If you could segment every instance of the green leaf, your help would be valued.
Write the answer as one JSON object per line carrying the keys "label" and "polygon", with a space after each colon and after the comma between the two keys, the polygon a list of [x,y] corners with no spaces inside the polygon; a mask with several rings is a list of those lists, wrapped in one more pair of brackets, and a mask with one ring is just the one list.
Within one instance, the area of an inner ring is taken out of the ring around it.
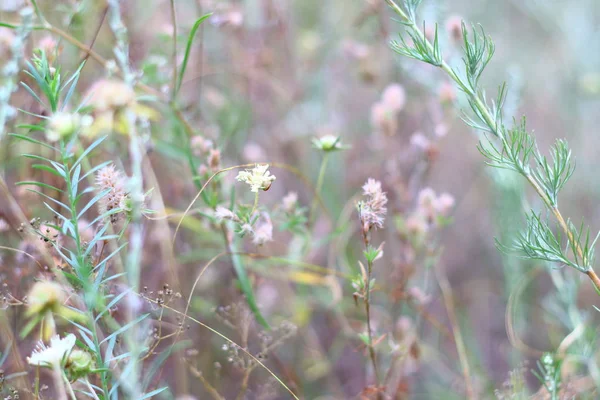
{"label": "green leaf", "polygon": [[244,267],[241,261],[241,257],[235,251],[231,251],[231,257],[232,263],[237,276],[241,291],[245,295],[249,308],[253,313],[258,323],[266,329],[271,329],[268,323],[261,313],[256,302],[251,283]]}
{"label": "green leaf", "polygon": [[14,184],[17,186],[22,186],[26,185],[37,186],[43,188],[49,189],[63,193],[63,190],[62,190],[51,185],[40,182],[34,181],[21,181]]}
{"label": "green leaf", "polygon": [[181,88],[183,77],[185,73],[189,59],[189,57],[191,50],[192,43],[196,33],[202,23],[213,14],[209,13],[199,18],[194,24],[188,38],[184,57],[182,65],[180,70],[178,79],[173,98],[175,97]]}
{"label": "green leaf", "polygon": [[[107,138],[107,136],[103,136],[92,143],[81,155],[73,165],[70,170],[73,171],[75,167],[77,167],[86,156]],[[88,175],[83,175],[86,176]]]}
{"label": "green leaf", "polygon": [[103,311],[102,311],[96,316],[95,321],[97,322],[102,316],[104,314],[107,312],[115,305],[126,295],[133,289],[129,288],[127,289],[122,292],[117,296],[105,307]]}
{"label": "green leaf", "polygon": [[27,136],[13,133],[10,133],[9,136],[12,136],[19,139],[33,143],[40,145],[49,149],[55,150],[56,152],[60,153],[59,149],[56,148],[48,144],[32,138]]}
{"label": "green leaf", "polygon": [[114,337],[126,331],[146,318],[151,314],[147,313],[146,313],[137,318],[118,329],[100,342],[100,344],[102,344]]}
{"label": "green leaf", "polygon": [[144,395],[139,399],[141,400],[148,399],[162,392],[167,389],[166,385],[165,387],[157,389]]}
{"label": "green leaf", "polygon": [[105,189],[105,190],[97,194],[79,213],[76,219],[80,219],[88,209],[89,209],[111,191],[111,189]]}

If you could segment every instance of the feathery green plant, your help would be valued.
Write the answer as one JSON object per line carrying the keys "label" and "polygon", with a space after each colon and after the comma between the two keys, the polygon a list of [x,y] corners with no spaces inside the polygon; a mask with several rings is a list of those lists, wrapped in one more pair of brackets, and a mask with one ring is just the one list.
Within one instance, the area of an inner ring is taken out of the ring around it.
{"label": "feathery green plant", "polygon": [[566,238],[566,245],[561,234],[556,234],[546,219],[533,211],[527,215],[527,230],[517,238],[512,246],[500,246],[501,249],[511,249],[517,251],[522,257],[557,262],[567,265],[587,275],[600,295],[600,279],[593,270],[594,254],[593,248],[598,238],[591,238],[588,228],[575,226],[570,220],[563,217],[558,207],[558,195],[574,171],[574,165],[571,159],[571,152],[564,140],[557,140],[551,151],[550,158],[541,154],[531,133],[527,131],[525,119],[510,126],[504,123],[502,110],[507,94],[505,83],[500,86],[496,99],[489,103],[480,82],[481,76],[494,54],[495,47],[490,37],[486,36],[482,27],[473,26],[470,31],[463,22],[462,29],[464,57],[462,71],[447,64],[443,59],[436,28],[432,43],[418,26],[416,16],[421,0],[404,0],[402,7],[392,0],[385,0],[405,26],[412,43],[408,42],[401,37],[400,41],[392,41],[391,47],[400,54],[439,67],[451,78],[466,96],[472,112],[471,116],[464,115],[463,119],[469,126],[484,133],[485,137],[478,147],[490,166],[512,170],[523,176],[534,189],[549,211],[553,214],[560,229]]}

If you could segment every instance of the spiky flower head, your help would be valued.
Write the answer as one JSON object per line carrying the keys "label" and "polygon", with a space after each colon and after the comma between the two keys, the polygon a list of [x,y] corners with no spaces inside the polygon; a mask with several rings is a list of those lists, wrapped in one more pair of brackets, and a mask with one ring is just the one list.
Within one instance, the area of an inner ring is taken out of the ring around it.
{"label": "spiky flower head", "polygon": [[238,173],[236,180],[243,182],[249,185],[252,192],[256,193],[260,190],[266,191],[270,188],[272,183],[276,178],[275,176],[270,174],[268,170],[269,166],[268,164],[257,164],[254,168],[250,170],[247,169]]}
{"label": "spiky flower head", "polygon": [[29,364],[39,366],[53,368],[57,368],[61,366],[63,360],[67,358],[75,345],[76,339],[75,335],[69,334],[62,339],[57,335],[50,339],[50,345],[46,346],[42,341],[38,342],[30,357],[26,358]]}
{"label": "spiky flower head", "polygon": [[[129,195],[125,188],[125,178],[123,173],[115,168],[115,166],[111,164],[104,167],[99,170],[96,175],[96,184],[101,192],[108,190],[108,194],[100,200],[100,206],[103,213],[114,210],[128,210],[129,204]],[[118,212],[110,215],[111,222],[116,223],[122,212]]]}
{"label": "spiky flower head", "polygon": [[363,224],[363,228],[365,232],[369,231],[373,227],[382,229],[387,211],[386,205],[388,201],[386,193],[382,191],[381,182],[371,178],[369,178],[362,188],[363,190],[363,195],[368,198],[364,201],[360,202],[358,206],[360,219]]}

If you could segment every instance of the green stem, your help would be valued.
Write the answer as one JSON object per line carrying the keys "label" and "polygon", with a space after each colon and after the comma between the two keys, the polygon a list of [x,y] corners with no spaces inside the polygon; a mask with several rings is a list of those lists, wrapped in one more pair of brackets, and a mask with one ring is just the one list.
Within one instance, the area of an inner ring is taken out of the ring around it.
{"label": "green stem", "polygon": [[253,207],[249,215],[250,220],[251,219],[258,206],[259,196],[259,192],[257,191],[255,195],[254,200]]}
{"label": "green stem", "polygon": [[329,153],[325,151],[320,167],[316,185],[315,190],[315,195],[312,202],[310,212],[309,222],[309,226],[312,226],[316,217],[316,209],[323,184],[326,170],[329,158]]}
{"label": "green stem", "polygon": [[63,371],[62,374],[63,379],[65,383],[68,393],[72,400],[77,400],[70,382],[69,381]]}
{"label": "green stem", "polygon": [[[575,244],[576,251],[579,258],[583,260],[583,251],[580,245],[575,239],[564,218],[557,207],[543,190],[542,187],[534,176],[528,173],[523,173],[524,176],[555,217],[559,225],[564,232],[570,242]],[[504,149],[510,147],[504,135],[482,97],[481,91],[473,90],[465,90],[465,92],[479,113],[484,122],[492,132],[498,137]],[[429,51],[433,53],[434,47],[414,21],[410,19],[406,13],[392,0],[386,0],[389,6],[402,18],[405,25],[416,34],[423,38]],[[439,68],[445,71],[452,80],[461,87],[465,88],[465,86],[460,78],[450,66],[443,60]],[[600,279],[590,265],[589,270],[584,272],[591,280],[597,293],[600,295]]]}
{"label": "green stem", "polygon": [[[368,345],[369,354],[374,370],[377,388],[379,389],[380,381],[379,370],[377,364],[375,351],[373,343],[373,337],[371,324],[370,303],[370,295],[371,289],[370,285],[372,273],[372,261],[367,260],[368,265],[367,272],[367,281],[365,284],[366,288],[365,305],[367,323]],[[377,397],[381,398],[379,391]]]}

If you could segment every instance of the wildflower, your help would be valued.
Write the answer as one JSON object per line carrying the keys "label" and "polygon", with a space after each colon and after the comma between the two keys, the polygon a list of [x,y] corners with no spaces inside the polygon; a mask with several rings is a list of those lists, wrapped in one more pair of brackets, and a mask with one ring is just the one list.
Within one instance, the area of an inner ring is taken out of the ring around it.
{"label": "wildflower", "polygon": [[424,305],[428,303],[431,299],[431,297],[424,292],[421,288],[415,286],[410,288],[409,287],[408,294],[416,303],[420,305]]}
{"label": "wildflower", "polygon": [[454,41],[459,42],[462,40],[462,18],[457,15],[452,15],[447,19],[445,24],[446,30],[448,34]]}
{"label": "wildflower", "polygon": [[69,334],[62,339],[57,335],[50,339],[50,346],[47,346],[40,340],[31,355],[32,356],[27,358],[28,363],[32,365],[54,368],[59,368],[66,357],[68,357],[75,345],[76,339],[75,335]]}
{"label": "wildflower", "polygon": [[113,79],[106,79],[96,82],[89,90],[88,96],[95,115],[94,123],[85,132],[87,136],[94,137],[103,131],[112,130],[124,134],[129,133],[129,123],[127,111],[131,111],[138,117],[145,119],[155,119],[159,117],[156,111],[137,102],[134,90],[122,81]]}
{"label": "wildflower", "polygon": [[289,213],[293,212],[297,205],[298,200],[298,196],[296,192],[289,192],[282,200],[282,206],[285,211]]}
{"label": "wildflower", "polygon": [[437,198],[435,206],[439,214],[446,216],[454,206],[455,202],[455,200],[453,196],[447,193],[443,193]]}
{"label": "wildflower", "polygon": [[327,152],[345,149],[347,147],[342,144],[339,136],[335,136],[330,134],[328,134],[318,138],[313,138],[312,140],[313,146],[317,149]]}
{"label": "wildflower", "polygon": [[49,62],[53,62],[56,57],[62,50],[62,46],[59,46],[58,42],[50,35],[46,35],[41,39],[37,45],[37,48],[43,52],[47,57]]}
{"label": "wildflower", "polygon": [[395,134],[398,128],[397,113],[392,110],[388,105],[383,102],[376,102],[371,108],[371,124],[376,131],[384,134],[388,136],[391,136]]}
{"label": "wildflower", "polygon": [[219,14],[215,14],[210,18],[210,22],[214,25],[218,27],[229,26],[233,28],[238,28],[242,26],[244,21],[244,16],[241,10],[236,7],[231,6],[228,10]]}
{"label": "wildflower", "polygon": [[411,145],[412,145],[423,151],[427,151],[430,147],[431,145],[431,141],[423,134],[419,132],[417,132],[411,136],[410,141]]}
{"label": "wildflower", "polygon": [[[96,175],[96,183],[100,191],[109,190],[108,194],[101,199],[99,203],[102,213],[117,210],[127,211],[130,207],[129,196],[125,189],[125,180],[123,174],[114,167],[114,165],[109,165],[99,170]],[[110,215],[110,222],[115,223],[119,218],[122,212],[116,212]]]}
{"label": "wildflower", "polygon": [[267,213],[262,213],[261,218],[254,229],[253,236],[252,240],[255,245],[261,246],[268,242],[273,241],[273,226],[270,218]]}
{"label": "wildflower", "polygon": [[270,174],[268,170],[269,166],[268,164],[256,164],[256,166],[251,170],[240,171],[237,176],[235,180],[246,183],[250,186],[252,192],[256,193],[260,190],[267,191],[270,187],[272,183],[276,178],[275,176]]}
{"label": "wildflower", "polygon": [[35,314],[41,314],[47,311],[56,311],[61,307],[66,300],[63,288],[57,283],[50,281],[39,281],[33,285],[28,295],[27,310],[26,315],[31,316]]}
{"label": "wildflower", "polygon": [[456,98],[456,91],[454,87],[451,83],[447,82],[443,82],[439,87],[438,92],[438,97],[440,102],[444,105],[450,105],[455,102]]}
{"label": "wildflower", "polygon": [[384,91],[382,95],[382,103],[386,105],[388,109],[396,113],[402,110],[405,104],[406,100],[406,96],[404,88],[398,84],[390,84]]}
{"label": "wildflower", "polygon": [[8,28],[4,27],[0,27],[0,59],[6,60],[10,58],[12,50],[12,46],[15,36],[12,30]]}
{"label": "wildflower", "polygon": [[441,138],[445,137],[448,133],[448,127],[447,125],[443,123],[438,123],[440,124],[437,124],[434,130],[435,135],[437,138]]}
{"label": "wildflower", "polygon": [[219,222],[223,220],[232,220],[237,219],[237,216],[230,210],[226,208],[221,206],[217,206],[217,207],[214,214],[215,217]]}
{"label": "wildflower", "polygon": [[[45,134],[48,141],[52,142],[56,142],[73,134],[79,130],[82,125],[82,118],[78,113],[58,112],[53,114],[49,121]],[[83,121],[87,123],[88,119],[87,118]]]}
{"label": "wildflower", "polygon": [[55,282],[43,280],[35,283],[30,290],[27,297],[27,309],[25,315],[31,319],[24,330],[23,334],[27,334],[29,330],[33,329],[38,323],[42,323],[43,330],[42,337],[46,340],[50,338],[55,331],[56,324],[54,314],[66,320],[77,321],[84,321],[83,315],[65,306],[66,297],[63,288]]}
{"label": "wildflower", "polygon": [[101,112],[108,111],[112,111],[134,105],[136,100],[134,90],[123,81],[111,79],[96,81],[89,90],[89,94],[91,95],[90,104],[94,107],[95,111]]}
{"label": "wildflower", "polygon": [[429,227],[427,223],[421,214],[417,213],[408,217],[406,221],[404,226],[406,231],[410,237],[417,239],[421,238],[422,236],[426,234],[429,229]]}
{"label": "wildflower", "polygon": [[85,376],[92,372],[95,368],[95,364],[92,356],[87,352],[83,350],[78,349],[74,349],[70,354],[66,360],[65,369],[67,373],[70,380],[73,381]]}
{"label": "wildflower", "polygon": [[385,192],[382,191],[381,182],[373,179],[369,178],[362,188],[363,190],[363,195],[367,197],[367,200],[359,203],[359,214],[365,232],[370,230],[373,227],[378,228],[382,228],[384,223],[385,215],[387,211],[386,205],[388,200]]}
{"label": "wildflower", "polygon": [[213,143],[212,141],[201,136],[198,135],[191,138],[190,144],[192,151],[195,156],[200,157],[206,153],[213,149]]}
{"label": "wildflower", "polygon": [[438,196],[436,194],[431,188],[425,188],[420,191],[417,202],[418,212],[427,218],[429,222],[434,222],[439,216],[447,216],[449,212],[454,205],[455,201],[453,197],[449,193],[444,193]]}
{"label": "wildflower", "polygon": [[343,50],[347,56],[359,60],[363,60],[367,59],[370,53],[369,47],[365,44],[358,42],[350,40],[346,40],[343,44]]}
{"label": "wildflower", "polygon": [[7,223],[5,219],[1,218],[0,219],[0,232],[4,232],[8,231],[10,227],[8,223]]}
{"label": "wildflower", "polygon": [[215,149],[211,149],[209,152],[208,159],[208,165],[214,173],[220,169],[221,156],[221,152],[219,150]]}
{"label": "wildflower", "polygon": [[246,223],[240,226],[240,235],[243,236],[247,234],[252,234],[254,233],[254,229],[253,228],[250,224]]}

